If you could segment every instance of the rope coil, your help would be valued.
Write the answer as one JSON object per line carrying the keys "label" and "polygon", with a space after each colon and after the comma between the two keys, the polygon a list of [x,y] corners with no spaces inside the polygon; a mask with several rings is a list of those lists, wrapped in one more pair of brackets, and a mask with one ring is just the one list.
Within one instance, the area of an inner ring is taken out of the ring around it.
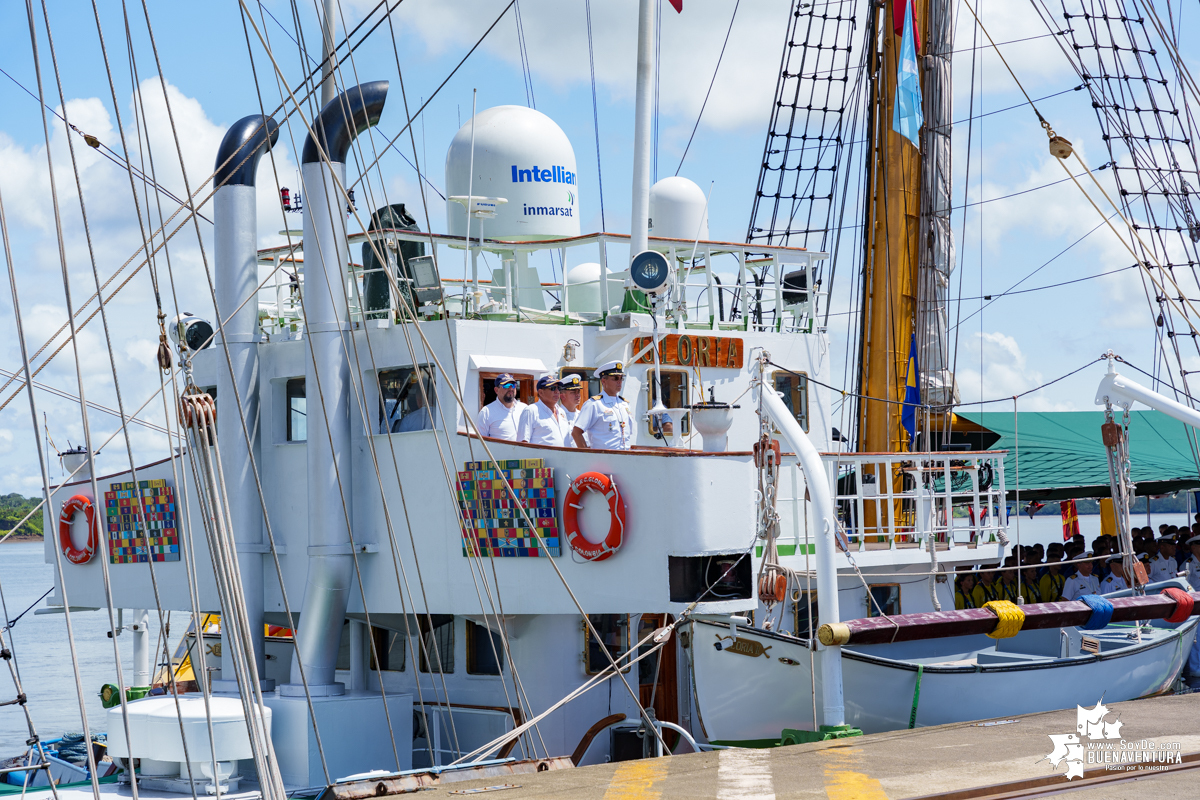
{"label": "rope coil", "polygon": [[1177,624],[1186,621],[1192,614],[1195,601],[1191,594],[1179,588],[1173,587],[1168,587],[1163,589],[1161,593],[1170,597],[1176,601],[1175,611],[1163,619],[1168,623]]}
{"label": "rope coil", "polygon": [[992,632],[986,634],[989,638],[998,639],[1011,638],[1021,631],[1025,618],[1025,613],[1020,607],[1010,601],[1004,600],[995,600],[985,603],[983,607],[995,614],[998,619],[996,627]]}
{"label": "rope coil", "polygon": [[1092,610],[1092,614],[1087,623],[1079,627],[1083,630],[1099,630],[1105,628],[1110,623],[1113,613],[1113,605],[1109,600],[1099,595],[1085,594],[1075,599],[1086,604]]}

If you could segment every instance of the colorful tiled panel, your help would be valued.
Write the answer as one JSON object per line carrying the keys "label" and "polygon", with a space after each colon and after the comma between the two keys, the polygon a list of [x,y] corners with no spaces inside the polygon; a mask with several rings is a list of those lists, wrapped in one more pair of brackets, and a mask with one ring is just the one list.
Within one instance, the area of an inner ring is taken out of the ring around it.
{"label": "colorful tiled panel", "polygon": [[[544,468],[542,458],[495,462],[501,469],[494,469],[492,462],[465,462],[463,471],[458,473],[457,494],[464,521],[463,556],[478,554],[490,557],[532,557],[561,556],[561,550],[554,494],[553,468]],[[521,511],[523,507],[547,546],[542,548]],[[516,502],[505,486],[506,478],[518,498]]]}
{"label": "colorful tiled panel", "polygon": [[[140,481],[137,486],[132,482],[110,484],[110,490],[104,494],[105,501],[110,563],[121,564],[146,562],[152,557],[155,562],[180,561],[179,546],[173,490],[164,479]],[[138,514],[139,496],[143,514]],[[149,531],[143,530],[143,518]]]}

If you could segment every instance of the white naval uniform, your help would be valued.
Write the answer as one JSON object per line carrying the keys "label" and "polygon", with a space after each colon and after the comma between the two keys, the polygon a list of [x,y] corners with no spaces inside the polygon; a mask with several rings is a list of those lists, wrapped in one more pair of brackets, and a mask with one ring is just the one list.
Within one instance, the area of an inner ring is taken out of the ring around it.
{"label": "white naval uniform", "polygon": [[628,403],[621,397],[602,393],[587,400],[581,408],[574,425],[583,431],[590,448],[596,449],[627,450],[631,448],[635,432],[632,415]]}
{"label": "white naval uniform", "polygon": [[1149,578],[1150,582],[1156,582],[1170,579],[1176,577],[1178,567],[1174,558],[1166,558],[1160,553],[1150,562],[1150,573]]}
{"label": "white naval uniform", "polygon": [[1100,583],[1100,593],[1103,594],[1119,591],[1129,588],[1127,583],[1124,578],[1116,576],[1115,574],[1110,574]]}
{"label": "white naval uniform", "polygon": [[573,411],[567,409],[560,404],[559,409],[560,413],[563,414],[567,422],[567,433],[565,439],[564,445],[568,447],[575,447],[577,446],[571,433],[579,416],[580,408]]}
{"label": "white naval uniform", "polygon": [[1183,566],[1187,573],[1186,578],[1193,591],[1200,591],[1200,563],[1193,554],[1187,560]]}
{"label": "white naval uniform", "polygon": [[[1181,569],[1186,571],[1186,578],[1193,591],[1198,591],[1200,586],[1200,564],[1194,555],[1190,555],[1186,561],[1181,565]],[[1194,641],[1188,657],[1187,668],[1188,674],[1193,677],[1200,676],[1200,638]]]}
{"label": "white naval uniform", "polygon": [[1100,594],[1098,578],[1094,575],[1084,576],[1077,573],[1065,581],[1062,591],[1062,596],[1067,600],[1074,600],[1083,595],[1088,594]]}
{"label": "white naval uniform", "polygon": [[527,406],[520,417],[517,439],[522,442],[559,447],[565,446],[565,439],[570,438],[570,428],[563,409],[556,407],[550,408],[540,398],[537,403]]}
{"label": "white naval uniform", "polygon": [[517,441],[518,424],[524,409],[528,406],[519,400],[514,400],[512,407],[506,407],[497,399],[483,408],[479,413],[477,420],[480,435],[513,441]]}

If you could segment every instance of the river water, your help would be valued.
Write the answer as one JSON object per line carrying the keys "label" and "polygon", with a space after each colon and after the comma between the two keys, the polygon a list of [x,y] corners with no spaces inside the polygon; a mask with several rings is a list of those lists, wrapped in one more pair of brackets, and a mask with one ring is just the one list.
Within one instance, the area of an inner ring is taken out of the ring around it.
{"label": "river water", "polygon": [[[42,599],[3,636],[13,653],[36,732],[43,739],[59,738],[65,732],[83,730],[64,614],[35,615],[36,609],[44,609],[47,603]],[[117,684],[112,640],[107,636],[109,626],[107,610],[76,612],[71,614],[86,711],[91,732],[107,731],[106,710],[102,707],[98,692],[105,683]],[[0,589],[4,602],[4,619],[14,619],[53,586],[53,565],[45,563],[43,544],[37,541],[0,544]],[[16,705],[0,707],[0,758],[21,753],[29,736],[24,714]],[[117,637],[127,682],[132,676],[132,642],[129,633]],[[8,668],[0,665],[0,702],[13,699],[16,693]],[[159,629],[155,611],[150,612],[151,642],[156,641]]]}
{"label": "river water", "polygon": [[[31,609],[4,635],[13,650],[35,728],[42,739],[56,738],[69,731],[83,730],[64,617],[61,613],[36,615]],[[106,610],[72,613],[72,620],[87,716],[92,732],[107,731],[106,713],[98,697],[103,683],[117,684],[112,641],[107,635],[109,624]],[[5,620],[14,618],[32,604],[53,585],[53,566],[45,563],[43,545],[37,541],[0,544],[0,588],[6,607]],[[0,706],[0,758],[19,753],[29,736],[24,717],[18,706]],[[1054,516],[1021,517],[1020,522],[1020,544],[1062,542],[1060,517]],[[1099,515],[1082,515],[1079,529],[1089,542],[1101,533]],[[117,636],[127,681],[132,671],[132,643],[130,635]],[[0,667],[0,701],[11,700],[17,694],[7,669]],[[1149,522],[1156,528],[1161,523],[1181,525],[1186,522],[1186,513],[1154,514]],[[159,625],[156,612],[150,611],[150,641],[158,642]],[[1009,537],[1014,545],[1019,540],[1016,517],[1010,519]],[[1133,520],[1135,526],[1148,524],[1144,514]],[[175,627],[181,631],[186,622],[179,621]],[[46,608],[44,599],[34,608]]]}

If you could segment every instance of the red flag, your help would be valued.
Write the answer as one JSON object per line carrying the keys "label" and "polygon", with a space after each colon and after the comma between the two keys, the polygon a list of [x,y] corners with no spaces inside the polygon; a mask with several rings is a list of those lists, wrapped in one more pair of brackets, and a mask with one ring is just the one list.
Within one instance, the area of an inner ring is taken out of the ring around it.
{"label": "red flag", "polygon": [[1080,532],[1078,514],[1075,499],[1060,502],[1060,509],[1062,518],[1063,536],[1064,541],[1070,540],[1072,537]]}
{"label": "red flag", "polygon": [[[894,31],[896,35],[902,35],[902,30],[908,4],[915,0],[893,0],[893,15]],[[913,30],[914,42],[916,50],[919,53],[921,49],[921,40],[916,18],[916,9],[914,4],[913,9]],[[676,0],[670,0],[673,4]],[[679,0],[680,4],[683,0]]]}
{"label": "red flag", "polygon": [[670,3],[675,9],[678,13],[682,13],[683,7],[683,0],[669,0]]}

